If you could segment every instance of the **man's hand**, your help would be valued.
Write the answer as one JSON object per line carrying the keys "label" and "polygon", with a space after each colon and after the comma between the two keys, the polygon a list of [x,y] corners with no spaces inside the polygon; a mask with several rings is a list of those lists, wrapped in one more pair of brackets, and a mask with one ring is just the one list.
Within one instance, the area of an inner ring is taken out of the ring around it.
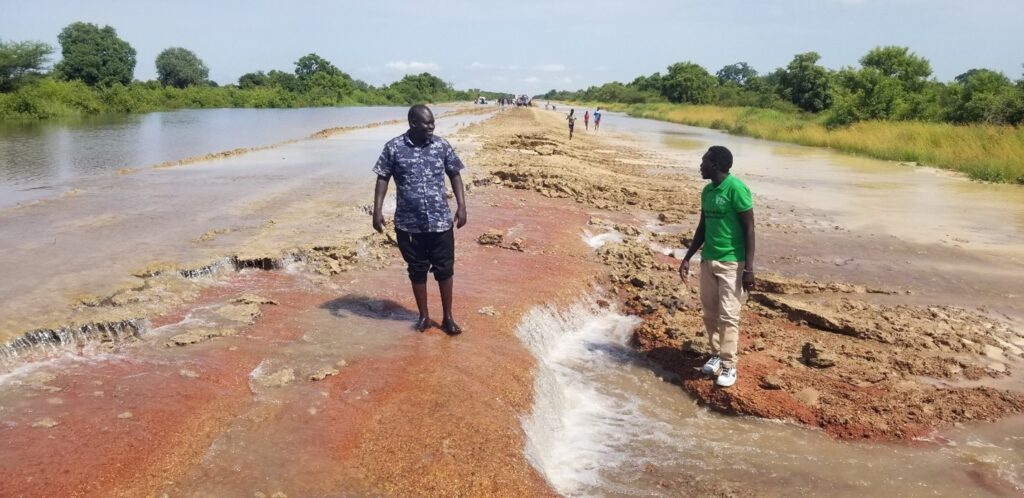
{"label": "man's hand", "polygon": [[678,271],[681,278],[685,283],[690,273],[690,262],[689,258],[685,258],[681,263]]}
{"label": "man's hand", "polygon": [[744,291],[748,292],[754,289],[755,281],[755,273],[751,270],[743,270],[742,280],[742,284]]}
{"label": "man's hand", "polygon": [[453,218],[453,222],[457,228],[462,228],[466,224],[467,220],[467,213],[464,205],[458,207]]}
{"label": "man's hand", "polygon": [[372,225],[374,229],[379,233],[384,233],[384,217],[382,213],[375,211],[372,217]]}

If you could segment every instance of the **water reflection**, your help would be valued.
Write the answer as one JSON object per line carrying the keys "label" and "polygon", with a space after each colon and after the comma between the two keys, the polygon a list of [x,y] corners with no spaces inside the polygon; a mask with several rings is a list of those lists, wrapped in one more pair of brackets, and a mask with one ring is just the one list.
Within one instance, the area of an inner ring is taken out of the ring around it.
{"label": "water reflection", "polygon": [[80,177],[111,172],[121,168],[144,166],[212,152],[271,144],[284,140],[302,138],[322,129],[339,126],[349,126],[402,118],[407,110],[403,107],[350,107],[344,108],[269,109],[223,109],[185,110],[134,115],[109,115],[26,123],[0,123],[0,206],[40,197],[39,187],[54,190],[56,185]]}

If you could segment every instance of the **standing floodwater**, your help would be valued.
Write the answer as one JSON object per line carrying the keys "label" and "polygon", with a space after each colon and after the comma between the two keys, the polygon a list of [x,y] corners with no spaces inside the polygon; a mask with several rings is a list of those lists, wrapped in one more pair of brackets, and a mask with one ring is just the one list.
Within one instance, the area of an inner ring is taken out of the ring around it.
{"label": "standing floodwater", "polygon": [[[967,180],[951,172],[912,166],[836,152],[825,148],[801,146],[732,135],[719,131],[616,114],[606,127],[610,131],[623,131],[644,139],[659,151],[666,152],[679,160],[678,165],[696,172],[702,154],[712,145],[722,145],[730,149],[736,158],[733,171],[745,181],[757,195],[785,201],[801,207],[827,213],[845,228],[892,235],[917,243],[959,243],[1003,254],[1024,252],[1024,188],[1014,185],[984,183]],[[993,229],[993,220],[999,220],[999,229]]]}
{"label": "standing floodwater", "polygon": [[209,109],[122,115],[108,115],[35,123],[0,123],[0,207],[51,194],[65,182],[83,176],[114,171],[120,168],[145,166],[213,152],[265,145],[291,139],[303,138],[315,132],[329,127],[352,126],[404,118],[406,109],[402,107],[347,107],[341,108],[267,109]]}

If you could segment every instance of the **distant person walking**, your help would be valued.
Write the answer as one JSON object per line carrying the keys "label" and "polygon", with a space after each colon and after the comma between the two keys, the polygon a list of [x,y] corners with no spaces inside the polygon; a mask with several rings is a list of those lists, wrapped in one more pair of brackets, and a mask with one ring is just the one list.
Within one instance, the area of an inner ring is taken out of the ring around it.
{"label": "distant person walking", "polygon": [[595,111],[594,116],[595,130],[596,132],[599,128],[601,120],[601,109],[598,107]]}
{"label": "distant person walking", "polygon": [[590,115],[589,110],[586,110],[583,119],[584,119],[585,127],[586,130],[589,130],[589,125]]}
{"label": "distant person walking", "polygon": [[569,136],[570,141],[573,137],[573,135],[575,120],[577,119],[574,114],[574,109],[571,109],[569,113],[566,118],[568,122]]}
{"label": "distant person walking", "polygon": [[[461,228],[466,224],[467,216],[463,183],[460,173],[464,166],[452,147],[445,139],[434,135],[435,121],[431,111],[426,105],[414,105],[408,111],[409,128],[407,132],[387,142],[373,170],[377,174],[372,221],[373,228],[382,234],[384,229],[383,203],[390,179],[394,178],[397,190],[397,207],[394,217],[399,249],[407,265],[408,273],[419,314],[414,328],[422,332],[431,326],[427,301],[427,272],[432,271],[439,287],[443,311],[442,329],[451,336],[463,332],[452,316],[454,262],[455,258],[454,227]],[[446,174],[449,179],[458,205],[453,218],[447,200],[444,178]]]}
{"label": "distant person walking", "polygon": [[736,382],[740,315],[747,294],[754,286],[755,229],[752,197],[749,188],[741,181],[730,173],[733,161],[732,153],[723,146],[711,146],[703,156],[700,166],[701,177],[712,181],[704,187],[701,196],[701,216],[691,244],[679,268],[680,277],[685,281],[690,274],[690,260],[702,245],[700,269],[700,293],[705,327],[710,341],[711,357],[703,366],[702,373],[709,376],[717,375],[716,385],[729,388]]}

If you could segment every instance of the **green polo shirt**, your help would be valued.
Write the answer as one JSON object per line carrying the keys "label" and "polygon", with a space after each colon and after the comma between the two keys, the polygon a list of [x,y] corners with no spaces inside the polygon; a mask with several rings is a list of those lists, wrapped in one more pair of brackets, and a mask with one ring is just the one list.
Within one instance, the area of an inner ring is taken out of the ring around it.
{"label": "green polo shirt", "polygon": [[753,209],[751,192],[744,183],[733,175],[729,175],[717,187],[712,183],[705,186],[701,195],[701,207],[704,217],[705,239],[701,254],[702,259],[718,261],[741,261],[745,259],[745,236],[738,214]]}

